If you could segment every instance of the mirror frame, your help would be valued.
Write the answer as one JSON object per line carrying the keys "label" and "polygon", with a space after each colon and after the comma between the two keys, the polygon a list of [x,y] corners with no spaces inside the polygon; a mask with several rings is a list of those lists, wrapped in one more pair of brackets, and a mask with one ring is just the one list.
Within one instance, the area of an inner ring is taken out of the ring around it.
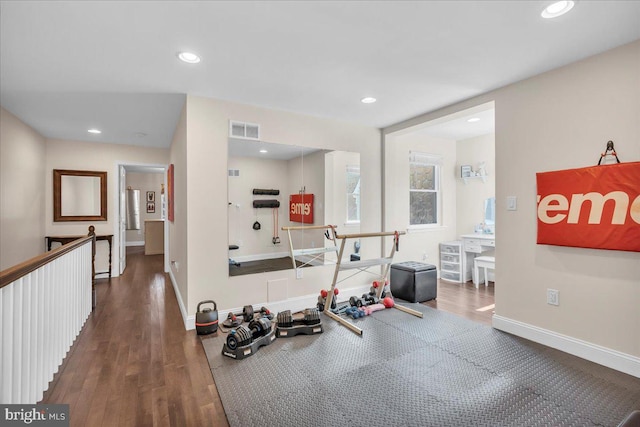
{"label": "mirror frame", "polygon": [[[53,222],[76,221],[107,221],[107,172],[71,170],[67,170],[53,169]],[[61,195],[61,180],[62,176],[71,176],[98,177],[100,180],[100,215],[78,216],[64,216],[61,214],[62,210]]]}

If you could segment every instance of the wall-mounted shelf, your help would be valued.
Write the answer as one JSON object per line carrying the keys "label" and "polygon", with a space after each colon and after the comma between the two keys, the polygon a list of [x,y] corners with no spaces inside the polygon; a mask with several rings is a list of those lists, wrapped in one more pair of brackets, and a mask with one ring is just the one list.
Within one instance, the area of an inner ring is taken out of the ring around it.
{"label": "wall-mounted shelf", "polygon": [[465,184],[467,184],[469,180],[475,180],[480,179],[484,184],[486,181],[487,175],[482,175],[480,176],[475,176],[463,177],[462,180],[463,180]]}

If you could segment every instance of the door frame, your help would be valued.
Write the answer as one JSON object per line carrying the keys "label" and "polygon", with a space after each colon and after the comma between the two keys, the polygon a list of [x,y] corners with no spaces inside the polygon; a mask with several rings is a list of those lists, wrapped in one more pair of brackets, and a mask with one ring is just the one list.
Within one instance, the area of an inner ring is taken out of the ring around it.
{"label": "door frame", "polygon": [[[121,242],[120,235],[121,218],[120,217],[120,204],[122,199],[121,186],[120,167],[123,166],[126,172],[149,173],[156,173],[160,170],[162,170],[165,193],[167,189],[167,173],[169,165],[167,164],[146,163],[126,161],[117,161],[115,167],[115,171],[114,175],[116,178],[114,195],[112,199],[114,203],[112,211],[115,219],[113,227],[113,233],[115,238],[114,247],[117,247],[118,253],[116,260],[117,265],[115,271],[121,274],[120,269],[120,252],[122,245],[126,245],[126,242]],[[169,272],[170,261],[169,246],[169,221],[165,214],[164,229],[164,272]],[[126,192],[126,181],[124,187]]]}

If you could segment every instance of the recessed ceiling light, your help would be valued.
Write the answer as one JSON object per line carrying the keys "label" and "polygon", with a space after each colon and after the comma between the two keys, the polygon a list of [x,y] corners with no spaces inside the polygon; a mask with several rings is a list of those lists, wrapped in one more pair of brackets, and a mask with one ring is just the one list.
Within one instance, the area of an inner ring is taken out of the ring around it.
{"label": "recessed ceiling light", "polygon": [[258,152],[263,153],[268,153],[268,151],[266,149],[262,149]]}
{"label": "recessed ceiling light", "polygon": [[376,102],[376,98],[370,97],[366,97],[361,99],[361,102],[367,104],[374,103]]}
{"label": "recessed ceiling light", "polygon": [[474,117],[469,119],[468,118],[467,122],[472,123],[480,121],[480,118],[476,117]]}
{"label": "recessed ceiling light", "polygon": [[94,134],[101,134],[101,131],[97,129],[89,129],[88,132]]}
{"label": "recessed ceiling light", "polygon": [[189,52],[181,52],[179,53],[178,54],[178,58],[184,62],[192,64],[199,63],[201,59],[200,58],[199,56],[193,53]]}
{"label": "recessed ceiling light", "polygon": [[542,11],[541,16],[548,19],[558,17],[570,11],[574,6],[576,2],[569,0],[567,1],[560,1],[553,3],[548,6]]}

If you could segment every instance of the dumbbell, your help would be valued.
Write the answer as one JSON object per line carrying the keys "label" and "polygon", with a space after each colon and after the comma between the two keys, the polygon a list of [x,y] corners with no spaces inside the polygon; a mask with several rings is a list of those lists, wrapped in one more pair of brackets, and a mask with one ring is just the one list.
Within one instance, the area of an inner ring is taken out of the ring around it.
{"label": "dumbbell", "polygon": [[[381,283],[378,281],[373,281],[372,285],[369,292],[369,295],[376,295],[377,291],[377,288],[380,287]],[[386,295],[386,291],[385,293],[384,288],[380,297],[381,299],[385,297]],[[384,286],[388,285],[388,281],[386,281]]]}
{"label": "dumbbell", "polygon": [[[308,308],[303,311],[304,316],[301,322],[305,325],[314,325],[320,323],[319,311],[315,308]],[[277,323],[279,327],[293,327],[296,323],[290,310],[286,310],[277,314]]]}
{"label": "dumbbell", "polygon": [[[320,294],[318,298],[318,302],[317,306],[319,311],[324,311],[327,295],[328,297],[328,291],[324,289],[320,291]],[[334,288],[334,298],[332,298],[331,308],[332,310],[336,309],[336,297],[339,293],[339,290],[336,288]]]}
{"label": "dumbbell", "polygon": [[[228,327],[235,327],[239,325],[243,322],[248,322],[254,319],[254,311],[253,306],[249,305],[244,305],[242,313],[229,313],[226,320],[223,324],[223,326]],[[269,320],[273,320],[273,314],[267,308],[263,306],[258,313],[263,317],[267,317]],[[242,315],[242,322],[238,319]]]}
{"label": "dumbbell", "polygon": [[349,302],[350,306],[359,308],[366,304],[363,298],[360,298],[353,296],[351,298],[350,296]]}
{"label": "dumbbell", "polygon": [[365,313],[357,307],[355,306],[350,306],[352,307],[348,307],[345,311],[345,314],[352,317],[354,320],[361,317],[364,317]]}
{"label": "dumbbell", "polygon": [[380,301],[376,295],[374,293],[373,295],[369,294],[363,294],[362,299],[365,301],[365,305],[371,305],[379,303]]}
{"label": "dumbbell", "polygon": [[254,319],[249,323],[248,327],[242,325],[237,328],[232,330],[227,337],[227,347],[231,350],[235,350],[239,347],[245,346],[251,343],[255,339],[266,335],[270,332],[272,327],[271,320],[265,317]]}

